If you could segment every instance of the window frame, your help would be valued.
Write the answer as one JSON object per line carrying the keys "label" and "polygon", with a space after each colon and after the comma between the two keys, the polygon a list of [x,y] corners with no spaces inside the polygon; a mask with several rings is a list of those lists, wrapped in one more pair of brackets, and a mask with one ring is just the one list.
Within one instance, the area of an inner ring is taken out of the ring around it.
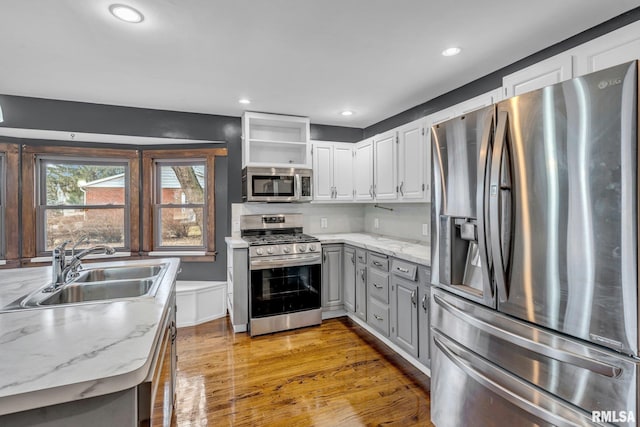
{"label": "window frame", "polygon": [[[48,155],[36,155],[36,218],[38,227],[37,232],[37,244],[38,252],[44,254],[48,254],[52,251],[46,249],[46,214],[48,210],[92,210],[123,209],[124,213],[123,233],[124,235],[124,246],[114,246],[117,250],[128,252],[130,249],[131,236],[130,221],[130,194],[131,177],[128,162],[120,158],[101,158],[97,160],[93,158],[68,156]],[[75,165],[118,166],[124,167],[125,171],[124,204],[78,205],[49,205],[47,201],[46,178],[47,180],[46,165],[52,163]]]}
{"label": "window frame", "polygon": [[[32,146],[24,145],[22,152],[22,172],[23,194],[22,203],[23,261],[27,262],[34,258],[51,255],[51,251],[44,250],[44,216],[40,214],[40,195],[38,191],[40,186],[40,160],[44,158],[49,159],[54,158],[62,162],[71,162],[80,160],[84,163],[101,163],[100,159],[115,160],[120,163],[127,164],[129,179],[129,188],[124,190],[128,201],[129,211],[125,213],[125,240],[127,235],[129,241],[127,250],[133,256],[138,254],[140,247],[139,231],[140,219],[140,179],[139,150],[59,146]],[[68,204],[64,208],[71,208]]]}
{"label": "window frame", "polygon": [[1,231],[0,238],[2,247],[0,257],[3,262],[2,268],[14,268],[20,265],[20,247],[19,182],[20,160],[20,146],[17,144],[0,142],[0,154],[2,157],[2,175],[0,178],[0,188],[2,200],[2,208],[0,211]]}
{"label": "window frame", "polygon": [[[220,156],[227,156],[227,148],[207,148],[187,149],[183,147],[178,149],[174,148],[142,150],[143,187],[145,190],[142,195],[142,219],[144,226],[142,236],[142,254],[146,256],[166,255],[171,256],[175,255],[180,256],[183,261],[214,261],[217,253],[215,247],[215,157]],[[170,247],[157,245],[157,239],[158,227],[156,222],[157,214],[155,210],[155,204],[157,197],[156,173],[155,166],[156,161],[174,162],[202,160],[203,158],[205,162],[205,177],[207,181],[205,187],[205,203],[204,208],[206,212],[205,235],[205,248],[183,247]]]}

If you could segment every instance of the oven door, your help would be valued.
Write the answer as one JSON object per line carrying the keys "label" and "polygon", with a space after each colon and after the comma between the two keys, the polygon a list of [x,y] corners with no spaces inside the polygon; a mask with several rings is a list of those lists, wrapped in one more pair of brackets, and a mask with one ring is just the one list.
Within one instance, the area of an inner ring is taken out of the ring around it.
{"label": "oven door", "polygon": [[250,296],[250,304],[251,318],[258,318],[321,308],[321,258],[319,254],[309,254],[303,256],[262,259],[258,258],[251,259]]}

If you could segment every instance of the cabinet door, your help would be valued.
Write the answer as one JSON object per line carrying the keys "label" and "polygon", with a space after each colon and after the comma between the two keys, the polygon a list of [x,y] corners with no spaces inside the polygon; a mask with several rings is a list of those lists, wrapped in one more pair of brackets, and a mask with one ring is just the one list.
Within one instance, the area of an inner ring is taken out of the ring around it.
{"label": "cabinet door", "polygon": [[414,122],[407,125],[403,126],[398,130],[399,148],[399,160],[398,164],[399,178],[399,198],[404,201],[426,201],[425,167],[427,159],[426,155],[425,136],[425,129],[422,122]]}
{"label": "cabinet door", "polygon": [[356,304],[356,260],[355,249],[351,247],[344,247],[343,270],[343,278],[342,282],[343,288],[343,294],[345,310],[349,312],[355,312]]}
{"label": "cabinet door", "polygon": [[314,200],[331,200],[333,196],[333,147],[331,144],[321,143],[314,143],[312,155],[313,157],[313,168]]}
{"label": "cabinet door", "polygon": [[366,279],[366,264],[358,261],[356,268],[356,302],[355,313],[358,317],[364,321],[366,321],[367,304]]}
{"label": "cabinet door", "polygon": [[323,309],[332,309],[343,304],[342,295],[342,256],[342,245],[330,245],[323,248],[322,281],[322,305]]}
{"label": "cabinet door", "polygon": [[333,166],[333,175],[334,179],[333,183],[335,191],[334,194],[334,199],[344,201],[353,200],[354,196],[353,191],[354,161],[353,148],[354,144],[336,144],[334,147],[334,153],[333,157],[334,161]]}
{"label": "cabinet door", "polygon": [[420,302],[418,308],[418,331],[419,335],[418,339],[419,347],[418,356],[421,363],[427,366],[431,365],[430,364],[430,310],[429,306],[430,302],[430,286],[426,283],[421,282],[419,288],[419,300]]}
{"label": "cabinet door", "polygon": [[360,201],[365,200],[373,200],[373,139],[368,139],[357,144],[354,166],[355,194],[355,199]]}
{"label": "cabinet door", "polygon": [[392,275],[391,294],[391,339],[399,346],[413,356],[418,357],[418,283],[409,281]]}
{"label": "cabinet door", "polygon": [[390,131],[375,137],[374,140],[374,188],[373,190],[376,200],[397,200],[397,137],[395,131]]}
{"label": "cabinet door", "polygon": [[505,91],[505,97],[512,97],[550,85],[564,81],[572,78],[572,56],[569,54],[562,54],[540,62],[503,78],[503,87]]}
{"label": "cabinet door", "polygon": [[576,67],[574,76],[579,76],[604,69],[640,58],[640,22],[633,23],[590,41],[579,46],[575,49]]}

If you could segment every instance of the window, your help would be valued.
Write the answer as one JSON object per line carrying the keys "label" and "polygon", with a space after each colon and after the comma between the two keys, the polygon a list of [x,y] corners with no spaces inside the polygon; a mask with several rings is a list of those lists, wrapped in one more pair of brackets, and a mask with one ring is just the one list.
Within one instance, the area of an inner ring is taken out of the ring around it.
{"label": "window", "polygon": [[66,240],[76,241],[79,236],[87,236],[88,240],[86,245],[102,243],[121,249],[129,249],[129,232],[128,219],[129,215],[128,192],[130,179],[127,162],[118,159],[96,161],[84,159],[67,159],[56,157],[38,156],[38,223],[41,227],[38,245],[44,252],[48,252]]}
{"label": "window", "polygon": [[143,232],[143,252],[152,255],[177,254],[188,260],[199,261],[211,260],[215,254],[214,207],[215,196],[214,177],[215,156],[226,156],[226,149],[213,148],[209,149],[175,150],[144,150],[143,155],[143,188],[150,189],[143,192],[143,222],[146,226]]}
{"label": "window", "polygon": [[206,164],[204,160],[184,161],[168,161],[158,160],[154,162],[155,190],[156,194],[154,207],[155,229],[154,241],[157,242],[156,248],[184,248],[205,250],[207,214],[205,198],[207,188],[206,169]]}
{"label": "window", "polygon": [[49,254],[54,247],[67,240],[76,241],[84,235],[89,239],[84,245],[103,243],[124,251],[137,252],[139,248],[139,166],[137,150],[102,149],[54,146],[40,147],[25,146],[23,150],[23,256],[30,258]]}

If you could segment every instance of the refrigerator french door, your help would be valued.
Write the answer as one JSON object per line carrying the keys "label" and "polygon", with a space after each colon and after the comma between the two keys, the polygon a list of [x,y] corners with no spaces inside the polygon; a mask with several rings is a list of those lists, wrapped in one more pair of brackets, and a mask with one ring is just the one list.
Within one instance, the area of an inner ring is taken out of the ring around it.
{"label": "refrigerator french door", "polygon": [[[630,411],[637,417],[638,367],[638,185],[638,65],[635,61],[515,97],[488,108],[433,127],[432,272],[432,284],[445,291],[432,298],[432,417],[436,425],[457,425],[448,421],[469,412],[490,425],[481,407],[493,407],[494,414],[529,425],[591,425],[592,411]],[[462,382],[460,399],[453,401],[446,385]],[[615,396],[620,405],[607,401],[606,396]],[[513,355],[514,359],[505,359],[503,353]]]}

